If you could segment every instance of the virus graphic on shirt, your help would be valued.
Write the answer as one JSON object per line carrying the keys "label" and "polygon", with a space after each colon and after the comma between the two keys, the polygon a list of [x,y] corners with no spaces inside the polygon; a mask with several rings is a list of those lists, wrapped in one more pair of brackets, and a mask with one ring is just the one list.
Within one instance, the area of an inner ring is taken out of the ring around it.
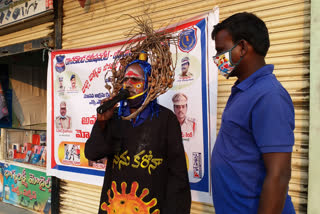
{"label": "virus graphic on shirt", "polygon": [[[130,193],[126,194],[127,185],[126,181],[121,183],[121,188],[122,192],[120,194],[117,190],[117,184],[113,180],[111,188],[113,192],[113,199],[110,195],[110,188],[107,193],[109,205],[104,201],[101,205],[101,210],[106,211],[110,214],[133,214],[137,213],[142,214],[149,214],[152,207],[156,206],[158,200],[155,198],[148,202],[143,202],[143,198],[149,194],[149,190],[146,188],[143,189],[141,195],[138,197],[136,193],[139,186],[138,182],[132,182],[131,189]],[[157,209],[150,214],[161,214],[159,213],[161,212]]]}

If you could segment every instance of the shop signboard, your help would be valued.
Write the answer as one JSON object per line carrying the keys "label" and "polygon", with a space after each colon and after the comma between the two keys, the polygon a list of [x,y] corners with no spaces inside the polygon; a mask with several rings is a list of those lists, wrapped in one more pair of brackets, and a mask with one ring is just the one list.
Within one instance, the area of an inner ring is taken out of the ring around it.
{"label": "shop signboard", "polygon": [[[64,179],[98,185],[102,185],[105,172],[105,165],[107,160],[92,161],[86,160],[84,152],[85,144],[90,135],[92,127],[96,119],[96,109],[101,104],[101,100],[110,96],[105,86],[105,82],[109,80],[108,76],[111,72],[112,64],[115,58],[122,54],[131,54],[120,52],[121,46],[126,42],[121,42],[95,47],[67,50],[59,50],[51,52],[48,69],[48,111],[47,122],[48,151],[47,174]],[[188,20],[174,27],[174,31],[179,38],[178,47],[171,46],[172,55],[177,62],[175,73],[175,81],[172,89],[158,98],[158,102],[170,109],[175,113],[178,119],[184,117],[181,121],[182,137],[185,150],[190,183],[194,201],[212,203],[210,192],[210,174],[209,169],[210,156],[215,137],[217,75],[217,71],[210,56],[215,55],[210,52],[214,49],[210,34],[213,25],[218,22],[218,13],[210,13],[203,16]],[[182,105],[188,106],[186,111],[180,112],[175,106]]]}
{"label": "shop signboard", "polygon": [[11,204],[16,205],[30,209],[39,212],[46,214],[51,213],[51,177],[46,175],[46,173],[44,172],[31,169],[10,164],[4,164],[3,171],[3,201]]}
{"label": "shop signboard", "polygon": [[5,26],[16,23],[23,20],[29,19],[53,9],[53,0],[1,0],[0,3],[0,28],[4,26]]}

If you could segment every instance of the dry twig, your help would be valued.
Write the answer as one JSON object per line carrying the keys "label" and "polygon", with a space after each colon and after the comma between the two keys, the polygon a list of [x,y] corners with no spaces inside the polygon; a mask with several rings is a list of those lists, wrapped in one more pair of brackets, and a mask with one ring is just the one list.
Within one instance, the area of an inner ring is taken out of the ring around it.
{"label": "dry twig", "polygon": [[126,36],[130,39],[121,47],[120,52],[121,53],[120,57],[116,57],[113,63],[112,70],[112,75],[109,79],[109,84],[107,81],[106,87],[112,95],[116,95],[122,87],[122,83],[125,73],[125,69],[128,64],[139,57],[139,54],[143,51],[147,53],[149,59],[148,60],[151,65],[151,74],[148,79],[147,97],[139,109],[135,112],[126,117],[122,117],[122,119],[127,120],[134,118],[152,101],[169,90],[173,85],[175,73],[174,72],[176,65],[176,60],[174,63],[172,59],[172,54],[170,50],[170,45],[174,45],[176,49],[177,37],[165,30],[161,31],[155,31],[150,17],[146,14],[145,16],[135,17],[129,16],[135,20],[137,26],[134,26],[130,32]]}

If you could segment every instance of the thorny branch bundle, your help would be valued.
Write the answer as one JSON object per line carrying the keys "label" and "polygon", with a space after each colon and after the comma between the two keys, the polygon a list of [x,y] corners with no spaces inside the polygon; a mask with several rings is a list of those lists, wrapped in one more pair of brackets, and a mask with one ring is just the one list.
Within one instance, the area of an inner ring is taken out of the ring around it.
{"label": "thorny branch bundle", "polygon": [[134,118],[153,100],[170,89],[173,85],[175,73],[176,62],[177,56],[174,63],[172,59],[172,54],[170,50],[170,45],[172,45],[176,48],[177,37],[165,30],[163,31],[154,31],[152,22],[150,18],[134,17],[131,16],[135,21],[137,25],[128,33],[127,37],[130,38],[120,49],[120,53],[128,53],[115,58],[112,67],[112,76],[109,76],[105,86],[112,96],[117,95],[122,87],[122,84],[125,73],[125,69],[128,64],[134,60],[139,58],[140,53],[144,52],[147,53],[149,63],[151,64],[151,74],[148,78],[147,96],[141,107],[135,112],[126,117],[122,117],[122,119],[127,120]]}

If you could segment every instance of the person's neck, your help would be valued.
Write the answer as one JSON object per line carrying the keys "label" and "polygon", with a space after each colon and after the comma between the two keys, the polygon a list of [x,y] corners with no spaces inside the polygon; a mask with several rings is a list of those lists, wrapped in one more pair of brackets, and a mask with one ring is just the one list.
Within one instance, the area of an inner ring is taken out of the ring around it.
{"label": "person's neck", "polygon": [[266,65],[264,58],[264,57],[260,56],[262,57],[258,56],[260,57],[254,57],[256,58],[249,60],[252,62],[243,62],[241,68],[239,66],[239,74],[237,75],[239,82],[241,82],[246,79],[250,76],[255,72],[261,68]]}
{"label": "person's neck", "polygon": [[130,108],[130,112],[131,114],[137,111],[137,108]]}

